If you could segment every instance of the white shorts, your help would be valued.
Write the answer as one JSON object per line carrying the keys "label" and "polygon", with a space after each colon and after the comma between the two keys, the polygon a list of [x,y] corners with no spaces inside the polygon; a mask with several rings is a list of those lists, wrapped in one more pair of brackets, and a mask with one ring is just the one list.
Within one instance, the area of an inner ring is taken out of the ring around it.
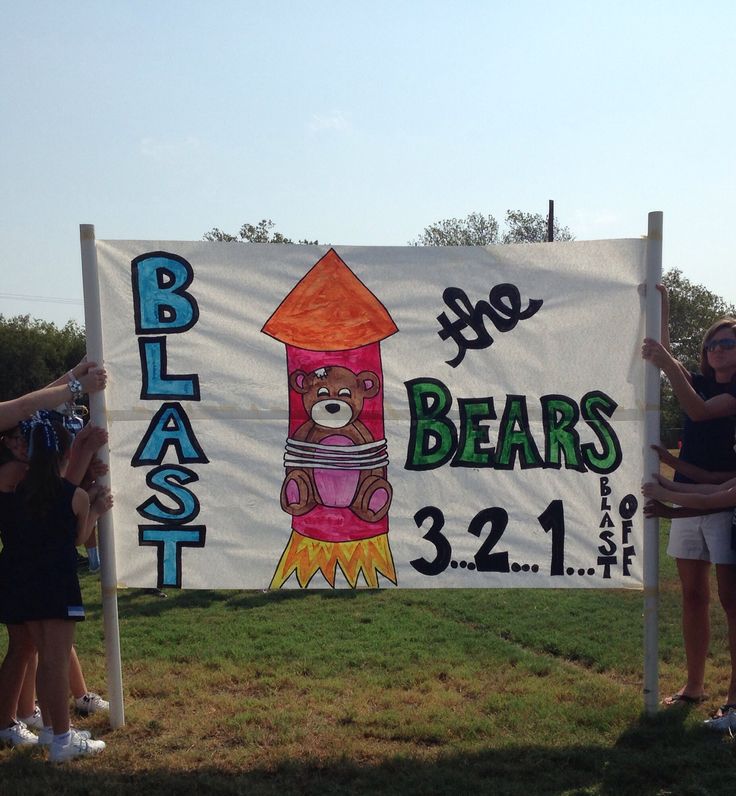
{"label": "white shorts", "polygon": [[676,518],[672,520],[667,551],[668,555],[675,558],[708,561],[715,564],[727,564],[736,565],[736,551],[732,546],[732,524],[733,510],[686,518]]}

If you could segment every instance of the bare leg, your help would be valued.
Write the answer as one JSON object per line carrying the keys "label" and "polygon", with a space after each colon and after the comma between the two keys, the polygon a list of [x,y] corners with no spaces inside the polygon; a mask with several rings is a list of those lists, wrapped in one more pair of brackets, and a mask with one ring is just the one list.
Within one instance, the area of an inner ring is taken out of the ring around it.
{"label": "bare leg", "polygon": [[677,565],[682,587],[682,626],[687,666],[687,683],[680,693],[695,698],[701,697],[704,693],[705,664],[709,642],[709,611],[710,587],[709,583],[710,563],[706,561],[677,558]]}
{"label": "bare leg", "polygon": [[35,652],[35,646],[24,624],[7,625],[8,635],[8,649],[4,660],[0,668],[0,728],[8,727],[16,718],[17,706],[28,662]]}
{"label": "bare leg", "polygon": [[88,565],[90,572],[97,572],[100,568],[100,563],[99,552],[97,544],[97,529],[95,527],[86,541],[85,546],[88,557]]}
{"label": "bare leg", "polygon": [[76,623],[68,620],[54,619],[28,622],[26,625],[38,649],[39,655],[37,678],[37,692],[42,713],[45,721],[50,721],[54,734],[58,735],[68,732],[70,727],[68,698],[69,680],[69,664]]}
{"label": "bare leg", "polygon": [[731,675],[726,702],[730,704],[736,703],[736,565],[716,565],[716,570],[719,598],[727,618],[729,645],[731,665]]}
{"label": "bare leg", "polygon": [[88,691],[81,666],[74,646],[72,646],[69,668],[69,687],[73,697],[78,699],[85,695]]}
{"label": "bare leg", "polygon": [[37,655],[33,654],[29,660],[26,667],[26,671],[18,701],[18,707],[17,712],[19,717],[23,718],[31,716],[34,712],[35,706],[35,689],[37,662]]}

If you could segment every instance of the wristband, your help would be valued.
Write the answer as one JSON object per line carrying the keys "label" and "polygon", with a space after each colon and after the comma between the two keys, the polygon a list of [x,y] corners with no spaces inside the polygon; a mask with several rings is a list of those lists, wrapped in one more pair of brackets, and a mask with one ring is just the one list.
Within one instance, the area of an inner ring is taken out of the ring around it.
{"label": "wristband", "polygon": [[68,385],[72,395],[73,400],[78,400],[83,394],[84,390],[80,381],[74,377],[70,375]]}

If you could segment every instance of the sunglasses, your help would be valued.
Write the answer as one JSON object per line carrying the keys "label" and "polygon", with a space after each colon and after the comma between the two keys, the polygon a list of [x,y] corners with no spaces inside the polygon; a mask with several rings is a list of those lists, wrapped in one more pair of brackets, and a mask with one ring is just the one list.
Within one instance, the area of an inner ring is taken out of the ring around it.
{"label": "sunglasses", "polygon": [[704,345],[704,351],[711,353],[715,352],[719,348],[724,351],[728,351],[736,348],[736,338],[724,338],[722,339],[714,340]]}

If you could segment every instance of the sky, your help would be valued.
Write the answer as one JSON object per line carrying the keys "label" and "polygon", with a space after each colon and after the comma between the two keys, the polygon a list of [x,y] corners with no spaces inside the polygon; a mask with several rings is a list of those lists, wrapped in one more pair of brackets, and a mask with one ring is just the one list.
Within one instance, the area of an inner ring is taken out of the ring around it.
{"label": "sky", "polygon": [[235,234],[243,223],[269,218],[284,235],[339,245],[405,245],[435,221],[479,211],[502,220],[508,208],[546,214],[550,198],[558,220],[579,239],[631,238],[646,234],[649,211],[664,213],[664,264],[736,304],[736,273],[732,267],[730,218],[736,217],[736,5],[728,0],[600,2],[513,0],[374,0],[370,3],[200,0],[0,1],[0,315],[27,315],[60,324],[84,320],[78,225],[94,223],[97,239],[198,240],[214,226]]}

